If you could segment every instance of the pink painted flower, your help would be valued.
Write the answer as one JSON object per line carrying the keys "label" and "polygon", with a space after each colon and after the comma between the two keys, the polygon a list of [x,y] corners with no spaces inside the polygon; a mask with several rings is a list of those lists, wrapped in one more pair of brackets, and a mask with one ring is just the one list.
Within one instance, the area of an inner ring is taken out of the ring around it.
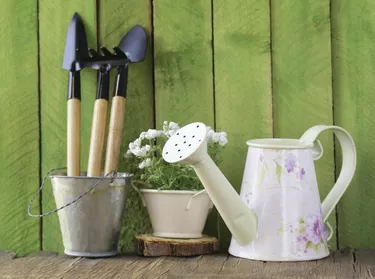
{"label": "pink painted flower", "polygon": [[305,219],[306,227],[306,236],[307,240],[312,242],[315,245],[319,243],[320,243],[321,239],[324,235],[324,226],[321,220],[320,216],[310,216]]}
{"label": "pink painted flower", "polygon": [[296,165],[296,158],[294,154],[290,153],[289,153],[287,157],[285,159],[285,167],[288,173],[293,172]]}
{"label": "pink painted flower", "polygon": [[297,236],[297,242],[301,243],[305,243],[304,244],[308,241],[306,235],[304,234],[300,234],[302,235]]}

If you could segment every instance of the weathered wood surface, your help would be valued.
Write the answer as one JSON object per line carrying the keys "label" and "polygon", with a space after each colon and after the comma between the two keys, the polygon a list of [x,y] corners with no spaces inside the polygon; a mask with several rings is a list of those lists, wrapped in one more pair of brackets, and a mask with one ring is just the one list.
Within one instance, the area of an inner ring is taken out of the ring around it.
{"label": "weathered wood surface", "polygon": [[[375,144],[374,130],[375,126],[375,112],[374,107],[375,97],[374,93],[375,57],[374,49],[368,46],[375,45],[375,2],[370,0],[353,1],[347,0],[333,0],[332,5],[332,45],[334,108],[335,123],[347,129],[352,136],[357,148],[357,167],[354,179],[338,206],[339,241],[341,247],[347,247],[368,248],[375,247],[375,238],[373,233],[375,226],[374,212],[375,208],[375,193],[373,168],[375,160],[372,150]],[[341,155],[338,151],[336,164],[338,171],[341,167]]]}
{"label": "weathered wood surface", "polygon": [[[67,107],[68,71],[63,69],[62,66],[67,28],[74,13],[78,12],[82,18],[84,23],[89,47],[96,48],[96,15],[95,0],[86,1],[42,0],[39,3],[39,16],[40,74],[41,132],[42,136],[41,141],[42,175],[45,175],[48,170],[58,167],[66,167],[66,147]],[[81,171],[87,171],[90,136],[94,102],[96,94],[96,70],[85,69],[81,74]],[[63,252],[62,239],[57,215],[53,214],[42,219],[43,223],[43,249],[54,251]],[[43,191],[42,203],[44,212],[51,210],[56,207],[49,180]]]}
{"label": "weathered wood surface", "polygon": [[[155,98],[155,114],[156,126],[159,130],[165,121],[173,121],[179,123],[181,127],[191,122],[198,121],[203,122],[209,126],[214,127],[214,103],[213,80],[212,41],[211,1],[191,1],[159,0],[153,2],[154,52]],[[218,236],[218,218],[215,208],[208,216],[205,233],[211,235]]]}
{"label": "weathered wood surface", "polygon": [[209,254],[219,251],[220,246],[220,242],[217,238],[205,235],[200,238],[194,239],[176,239],[156,237],[152,235],[148,234],[143,234],[141,235],[136,235],[135,238],[136,251],[138,255],[149,256],[173,256],[177,257],[182,256],[196,256],[200,255]]}
{"label": "weathered wood surface", "polygon": [[[222,157],[223,161],[220,166],[235,189],[240,190],[242,177],[245,164],[247,148],[246,141],[250,139],[266,137],[272,137],[272,112],[270,26],[269,1],[246,0],[236,1],[213,0],[213,32],[215,99],[215,114],[216,130],[228,132],[228,142]],[[224,222],[220,219],[220,237],[222,247],[228,247],[231,235]]]}
{"label": "weathered wood surface", "polygon": [[[330,0],[317,1],[313,0],[299,1],[289,0],[285,1],[271,1],[272,43],[272,77],[274,108],[274,137],[299,138],[311,126],[323,124],[328,125],[333,125],[332,100],[332,83],[330,29]],[[333,186],[335,174],[333,139],[332,133],[326,132],[319,137],[324,149],[324,156],[315,163],[316,170],[320,193],[322,200]],[[334,211],[328,220],[335,231],[336,225],[336,217]],[[329,244],[334,250],[336,247],[336,238],[335,233]]]}
{"label": "weathered wood surface", "polygon": [[[109,48],[118,45],[122,37],[136,24],[141,25],[145,30],[148,36],[146,59],[142,62],[129,65],[129,71],[126,104],[124,124],[120,158],[119,171],[130,171],[124,160],[123,156],[127,150],[129,141],[134,141],[142,131],[146,131],[154,127],[154,103],[153,80],[153,53],[152,30],[152,7],[149,0],[129,0],[125,1],[109,0],[100,0],[99,13],[99,40],[100,44]],[[149,232],[151,228],[147,211],[143,206],[139,198],[138,194],[133,191],[129,191],[129,196],[126,206],[124,224],[119,244],[122,251],[133,251],[133,238],[135,233],[140,233]],[[115,68],[111,74],[110,91],[112,96],[114,80]]]}
{"label": "weathered wood surface", "polygon": [[[273,278],[287,278],[294,279],[301,278],[324,279],[375,278],[375,250],[364,250],[354,251],[346,250],[332,253],[328,258],[316,261],[304,262],[270,262],[254,261],[238,258],[224,254],[215,254],[193,257],[143,257],[131,255],[124,255],[112,258],[102,259],[73,258],[51,254],[40,253],[32,256],[21,258],[12,258],[5,254],[0,254],[0,279],[17,278],[21,279],[32,278],[87,278],[91,279],[102,278],[142,278],[157,279],[192,278],[196,279],[233,278],[239,279],[252,278],[266,279]],[[4,256],[7,260],[1,261]]]}
{"label": "weathered wood surface", "polygon": [[[37,1],[26,1],[22,2],[6,1],[1,4],[0,15],[1,34],[0,53],[1,66],[0,71],[0,192],[0,249],[12,249],[22,253],[28,253],[39,249],[40,245],[39,232],[39,220],[31,218],[27,215],[27,204],[38,188],[40,163],[39,158],[39,130],[38,107],[39,103],[38,96],[38,48],[37,31],[38,27],[37,8]],[[33,213],[39,213],[38,198],[32,208]]]}

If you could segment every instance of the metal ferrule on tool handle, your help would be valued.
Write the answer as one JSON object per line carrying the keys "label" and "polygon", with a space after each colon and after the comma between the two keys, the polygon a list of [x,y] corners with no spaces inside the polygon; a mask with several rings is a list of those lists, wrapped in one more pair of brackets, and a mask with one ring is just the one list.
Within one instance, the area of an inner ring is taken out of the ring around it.
{"label": "metal ferrule on tool handle", "polygon": [[126,98],[127,89],[128,69],[128,65],[126,65],[117,68],[117,72],[116,77],[114,91],[114,96],[120,96]]}
{"label": "metal ferrule on tool handle", "polygon": [[79,71],[77,72],[69,72],[70,74],[69,78],[68,91],[67,100],[73,99],[73,98],[81,100],[81,90],[80,73]]}
{"label": "metal ferrule on tool handle", "polygon": [[109,75],[110,73],[108,69],[104,66],[99,70],[99,74],[97,92],[96,99],[103,99],[108,100],[109,98]]}

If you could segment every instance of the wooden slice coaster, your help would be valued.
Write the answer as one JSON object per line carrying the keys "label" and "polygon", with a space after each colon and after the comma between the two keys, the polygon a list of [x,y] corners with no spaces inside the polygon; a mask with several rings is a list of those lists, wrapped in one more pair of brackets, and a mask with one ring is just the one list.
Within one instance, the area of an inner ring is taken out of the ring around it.
{"label": "wooden slice coaster", "polygon": [[163,238],[154,236],[150,234],[142,234],[135,237],[136,250],[139,255],[148,256],[193,256],[213,253],[219,251],[220,247],[220,243],[218,239],[214,237],[204,235],[200,238],[194,239],[181,239]]}

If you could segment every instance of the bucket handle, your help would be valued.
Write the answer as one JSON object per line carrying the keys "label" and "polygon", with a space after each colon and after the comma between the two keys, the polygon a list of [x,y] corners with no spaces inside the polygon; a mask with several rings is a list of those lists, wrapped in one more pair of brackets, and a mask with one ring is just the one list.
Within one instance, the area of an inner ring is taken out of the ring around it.
{"label": "bucket handle", "polygon": [[[200,191],[191,196],[188,201],[186,208],[186,210],[189,210],[191,206],[191,203],[193,199],[194,198],[200,195],[201,194],[206,192],[206,189],[204,189]],[[212,207],[209,208],[212,209]]]}
{"label": "bucket handle", "polygon": [[63,168],[56,168],[49,170],[42,180],[42,183],[40,187],[36,193],[32,198],[29,203],[28,208],[28,215],[32,217],[43,217],[51,214],[71,205],[76,202],[82,198],[97,186],[103,179],[108,177],[109,175],[113,175],[111,176],[113,179],[116,173],[115,171],[112,171],[105,176],[101,178],[88,190],[82,194],[72,201],[64,205],[59,208],[53,210],[46,213],[38,214],[32,214],[31,211],[31,206],[32,204],[43,188],[43,187],[48,176],[56,171],[62,170],[66,170],[67,168],[65,167]]}

